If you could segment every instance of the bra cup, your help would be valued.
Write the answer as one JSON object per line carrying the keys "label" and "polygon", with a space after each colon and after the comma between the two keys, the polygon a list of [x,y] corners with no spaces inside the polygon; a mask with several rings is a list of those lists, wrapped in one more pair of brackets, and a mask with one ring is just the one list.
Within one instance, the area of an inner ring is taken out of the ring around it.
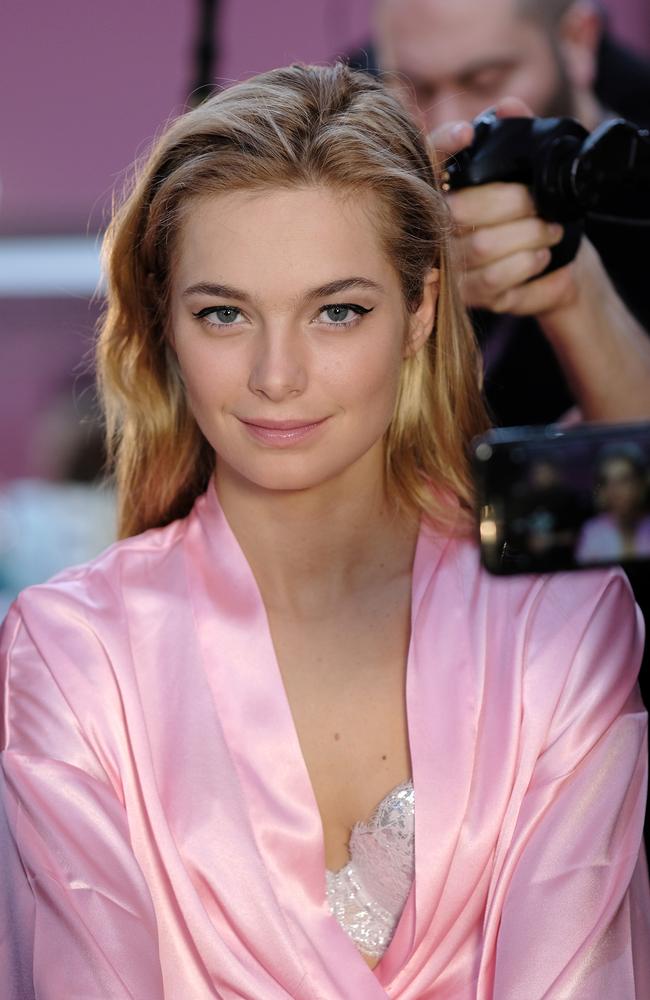
{"label": "bra cup", "polygon": [[367,822],[355,824],[351,834],[349,845],[350,861],[337,872],[326,871],[328,904],[332,913],[360,949],[371,957],[380,958],[387,948],[410,891],[414,876],[414,790],[412,782],[408,781],[397,786],[381,801]]}

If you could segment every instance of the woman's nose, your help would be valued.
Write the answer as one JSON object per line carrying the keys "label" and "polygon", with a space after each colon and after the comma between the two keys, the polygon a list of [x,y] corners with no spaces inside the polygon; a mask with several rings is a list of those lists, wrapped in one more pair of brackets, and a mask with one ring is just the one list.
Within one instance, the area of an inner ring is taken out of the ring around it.
{"label": "woman's nose", "polygon": [[248,384],[251,391],[274,402],[279,402],[288,397],[302,394],[307,384],[307,373],[299,333],[290,329],[285,325],[276,324],[261,331],[256,346]]}

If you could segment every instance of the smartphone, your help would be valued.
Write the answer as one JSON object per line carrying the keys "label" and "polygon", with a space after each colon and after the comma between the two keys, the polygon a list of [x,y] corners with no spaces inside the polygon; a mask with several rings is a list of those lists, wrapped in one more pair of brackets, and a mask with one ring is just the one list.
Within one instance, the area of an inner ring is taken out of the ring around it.
{"label": "smartphone", "polygon": [[650,560],[650,422],[630,424],[586,424],[568,428],[559,425],[494,429],[472,441],[472,460],[479,505],[479,533],[482,563],[491,573],[504,574],[550,572],[620,564],[627,565]]}

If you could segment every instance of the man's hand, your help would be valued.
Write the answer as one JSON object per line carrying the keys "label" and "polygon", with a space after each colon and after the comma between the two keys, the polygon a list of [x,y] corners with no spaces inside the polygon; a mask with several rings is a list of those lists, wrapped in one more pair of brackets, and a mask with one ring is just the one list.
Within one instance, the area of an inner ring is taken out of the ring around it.
{"label": "man's hand", "polygon": [[[525,186],[513,183],[493,183],[454,192],[447,196],[456,226],[456,243],[459,261],[463,267],[460,282],[465,305],[518,315],[536,315],[570,305],[577,294],[573,266],[569,265],[534,280],[536,275],[541,275],[550,261],[550,248],[561,240],[563,232],[561,225],[546,222],[538,217],[532,197]],[[473,128],[469,122],[453,122],[439,128],[429,138],[439,164],[469,144],[473,137]],[[532,113],[526,104],[515,98],[505,98],[494,109],[499,117],[530,117]]]}
{"label": "man's hand", "polygon": [[556,278],[557,271],[531,281],[544,271],[551,259],[550,247],[562,240],[563,230],[561,225],[546,222],[538,217],[531,195],[523,185],[512,183],[492,183],[452,193],[448,198],[456,226],[456,242],[458,257],[463,267],[461,287],[464,300],[468,306],[485,308],[497,313],[506,312],[518,315],[536,314],[557,305],[571,290],[566,274]]}
{"label": "man's hand", "polygon": [[[575,261],[540,278],[550,259],[550,247],[560,240],[562,229],[538,218],[530,193],[524,186],[512,183],[495,183],[456,191],[447,196],[456,225],[456,241],[460,264],[466,265],[460,284],[466,305],[512,314],[536,316],[558,359],[584,418],[594,420],[627,420],[650,419],[650,338],[627,309],[612,284],[594,247],[584,237]],[[469,122],[452,122],[436,130],[430,138],[437,166],[472,142],[473,128]],[[500,117],[530,116],[530,109],[516,98],[502,100],[494,109]]]}

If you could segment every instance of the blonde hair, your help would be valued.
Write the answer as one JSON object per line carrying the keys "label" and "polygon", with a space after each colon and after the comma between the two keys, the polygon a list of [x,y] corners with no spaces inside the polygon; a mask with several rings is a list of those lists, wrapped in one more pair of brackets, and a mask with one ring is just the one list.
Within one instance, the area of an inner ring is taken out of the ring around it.
{"label": "blonde hair", "polygon": [[122,538],[186,515],[197,497],[206,489],[215,464],[215,456],[190,412],[167,332],[170,276],[176,235],[190,199],[242,189],[319,184],[349,192],[374,192],[380,211],[379,225],[386,252],[398,272],[406,305],[412,311],[421,303],[424,278],[432,267],[440,268],[440,291],[436,329],[425,346],[403,363],[395,411],[385,442],[387,491],[403,509],[444,521],[449,507],[440,494],[452,492],[468,510],[473,502],[467,447],[471,437],[489,426],[481,395],[479,353],[449,267],[450,220],[423,139],[405,111],[377,80],[340,64],[330,67],[294,66],[265,73],[230,88],[174,121],[155,145],[121,208],[115,214],[105,238],[107,301],[97,346],[98,379],[107,422],[108,451],[116,472]]}

